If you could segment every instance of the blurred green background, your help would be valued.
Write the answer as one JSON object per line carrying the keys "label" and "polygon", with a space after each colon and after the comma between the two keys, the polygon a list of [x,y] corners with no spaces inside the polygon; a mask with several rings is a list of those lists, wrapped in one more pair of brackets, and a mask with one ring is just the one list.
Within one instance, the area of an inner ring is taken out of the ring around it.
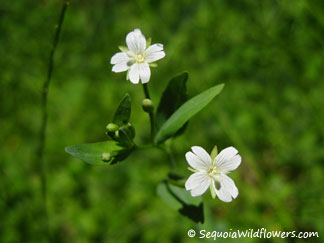
{"label": "blurred green background", "polygon": [[[186,236],[189,229],[209,229],[222,231],[264,228],[268,230],[299,231],[319,231],[320,239],[270,239],[266,242],[319,242],[324,232],[323,168],[324,152],[324,67],[324,1],[288,0],[243,1],[145,0],[136,1],[116,0],[72,1],[67,11],[55,59],[55,67],[49,94],[48,107],[49,116],[45,154],[47,169],[47,189],[50,232],[54,242],[198,242]],[[146,114],[141,111],[142,87],[125,80],[126,73],[111,73],[110,57],[118,51],[117,45],[125,45],[126,34],[135,28],[140,28],[146,37],[152,36],[153,43],[164,43],[166,57],[158,62],[159,67],[153,70],[149,86],[153,100],[157,104],[161,93],[172,76],[184,70],[189,71],[188,94],[192,96],[218,83],[225,83],[225,89],[208,107],[191,120],[185,135],[174,140],[172,148],[179,172],[189,176],[184,155],[194,145],[200,145],[210,151],[215,144],[221,149],[232,145],[238,149],[243,159],[242,165],[230,175],[235,181],[240,193],[232,203],[224,203],[217,199],[213,201],[208,192],[203,198],[209,209],[205,225],[198,225],[169,208],[156,194],[156,185],[165,178],[171,167],[167,157],[157,149],[137,152],[122,163],[109,167],[90,166],[64,152],[64,146],[106,140],[105,127],[112,118],[115,108],[126,92],[130,93],[133,103],[131,120],[137,131],[136,143],[148,140],[149,122]],[[55,28],[62,5],[62,1],[12,1],[0,0],[0,90],[0,117],[1,131],[0,142],[0,242],[46,242],[41,191],[40,166],[36,153],[41,121],[41,88],[47,73],[48,59]],[[232,242],[260,242],[260,239],[236,239]]]}

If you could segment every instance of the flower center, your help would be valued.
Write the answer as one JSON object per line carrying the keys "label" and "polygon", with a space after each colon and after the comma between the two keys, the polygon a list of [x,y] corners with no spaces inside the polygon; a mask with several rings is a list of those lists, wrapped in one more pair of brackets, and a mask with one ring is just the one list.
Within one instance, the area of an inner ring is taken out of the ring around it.
{"label": "flower center", "polygon": [[135,57],[137,63],[143,63],[145,60],[145,56],[141,54],[137,54]]}
{"label": "flower center", "polygon": [[218,176],[221,174],[221,169],[215,166],[213,166],[209,168],[208,172],[209,176],[213,177]]}

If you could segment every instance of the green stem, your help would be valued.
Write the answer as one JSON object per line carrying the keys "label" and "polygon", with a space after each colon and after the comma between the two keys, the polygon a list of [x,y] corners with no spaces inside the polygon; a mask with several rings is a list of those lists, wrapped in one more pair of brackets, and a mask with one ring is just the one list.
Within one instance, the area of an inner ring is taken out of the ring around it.
{"label": "green stem", "polygon": [[[150,137],[151,135],[151,141],[153,144],[155,133],[155,122],[154,113],[153,111],[149,113],[149,116],[151,128]],[[150,96],[148,88],[147,83],[145,83],[143,84],[143,88],[144,94],[146,99],[150,99]]]}
{"label": "green stem", "polygon": [[140,150],[144,150],[153,148],[155,147],[151,144],[147,145],[142,145],[136,146],[136,149]]}
{"label": "green stem", "polygon": [[167,149],[164,147],[160,145],[150,144],[146,144],[148,145],[135,145],[135,149],[138,150],[154,149],[154,148],[158,149],[167,155],[167,156],[170,161],[173,168],[174,169],[176,169],[177,166],[176,165],[175,160],[171,152]]}
{"label": "green stem", "polygon": [[145,93],[145,98],[150,99],[149,91],[148,88],[147,83],[144,83],[143,85],[144,95]]}
{"label": "green stem", "polygon": [[46,164],[44,158],[44,152],[46,140],[46,132],[48,116],[47,109],[47,100],[49,87],[51,80],[52,75],[54,66],[54,56],[59,39],[60,34],[66,10],[69,4],[69,1],[64,1],[59,18],[58,24],[56,26],[56,31],[54,36],[53,43],[49,58],[47,77],[43,84],[42,93],[41,108],[42,118],[40,130],[39,145],[38,144],[37,154],[39,158],[41,173],[40,171],[41,180],[41,184],[43,203],[43,211],[45,219],[46,235],[49,242],[51,241],[51,238],[49,226],[49,219],[47,209],[47,189],[46,168]]}
{"label": "green stem", "polygon": [[165,153],[168,157],[171,162],[171,164],[174,170],[175,168],[176,170],[176,166],[177,167],[173,156],[171,152],[167,149],[164,147],[157,145],[156,147]]}

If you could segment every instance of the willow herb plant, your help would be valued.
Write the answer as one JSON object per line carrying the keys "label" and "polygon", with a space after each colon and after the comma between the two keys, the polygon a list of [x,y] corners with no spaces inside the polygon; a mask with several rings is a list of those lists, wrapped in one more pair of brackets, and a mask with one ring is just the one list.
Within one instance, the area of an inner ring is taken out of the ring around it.
{"label": "willow herb plant", "polygon": [[[188,73],[184,72],[177,75],[171,79],[162,95],[156,110],[149,94],[148,84],[151,74],[150,67],[156,67],[155,61],[157,61],[165,56],[162,44],[151,44],[151,37],[147,40],[138,28],[127,35],[126,40],[127,47],[119,46],[120,51],[111,58],[112,72],[127,72],[126,78],[133,84],[142,84],[145,97],[142,103],[143,111],[148,113],[151,127],[151,143],[142,145],[134,144],[135,132],[134,126],[130,123],[131,107],[131,99],[129,95],[125,95],[114,114],[112,122],[106,126],[107,133],[109,140],[96,143],[76,145],[66,147],[66,152],[90,164],[109,166],[122,161],[132,155],[135,150],[145,148],[158,148],[164,150],[164,143],[169,139],[180,135],[184,133],[189,120],[206,106],[222,91],[224,84],[216,85],[188,100],[186,92],[186,84],[188,77]],[[232,147],[226,148],[218,154],[216,145],[209,155],[202,147],[192,146],[192,152],[186,152],[185,158],[190,166],[188,169],[194,173],[185,181],[182,176],[171,174],[157,186],[157,193],[165,202],[182,214],[197,222],[204,222],[202,198],[200,196],[209,188],[213,198],[217,197],[224,202],[229,202],[238,196],[238,190],[233,181],[227,174],[237,168],[241,162],[241,158],[236,149]]]}

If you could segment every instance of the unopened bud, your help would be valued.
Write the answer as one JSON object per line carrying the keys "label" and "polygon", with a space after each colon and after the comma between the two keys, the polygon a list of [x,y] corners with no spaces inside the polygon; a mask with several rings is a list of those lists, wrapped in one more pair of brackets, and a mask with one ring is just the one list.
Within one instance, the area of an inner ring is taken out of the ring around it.
{"label": "unopened bud", "polygon": [[119,130],[118,130],[116,131],[115,132],[115,138],[117,138],[118,140],[119,136]]}
{"label": "unopened bud", "polygon": [[102,154],[101,159],[103,160],[101,161],[108,162],[112,159],[110,158],[112,158],[110,153],[109,152],[105,152],[103,153]]}
{"label": "unopened bud", "polygon": [[106,127],[107,131],[110,132],[114,132],[118,130],[119,126],[117,124],[113,123],[109,123]]}
{"label": "unopened bud", "polygon": [[152,113],[154,109],[154,105],[152,101],[153,100],[148,99],[144,99],[142,103],[142,107],[144,111],[148,113]]}

